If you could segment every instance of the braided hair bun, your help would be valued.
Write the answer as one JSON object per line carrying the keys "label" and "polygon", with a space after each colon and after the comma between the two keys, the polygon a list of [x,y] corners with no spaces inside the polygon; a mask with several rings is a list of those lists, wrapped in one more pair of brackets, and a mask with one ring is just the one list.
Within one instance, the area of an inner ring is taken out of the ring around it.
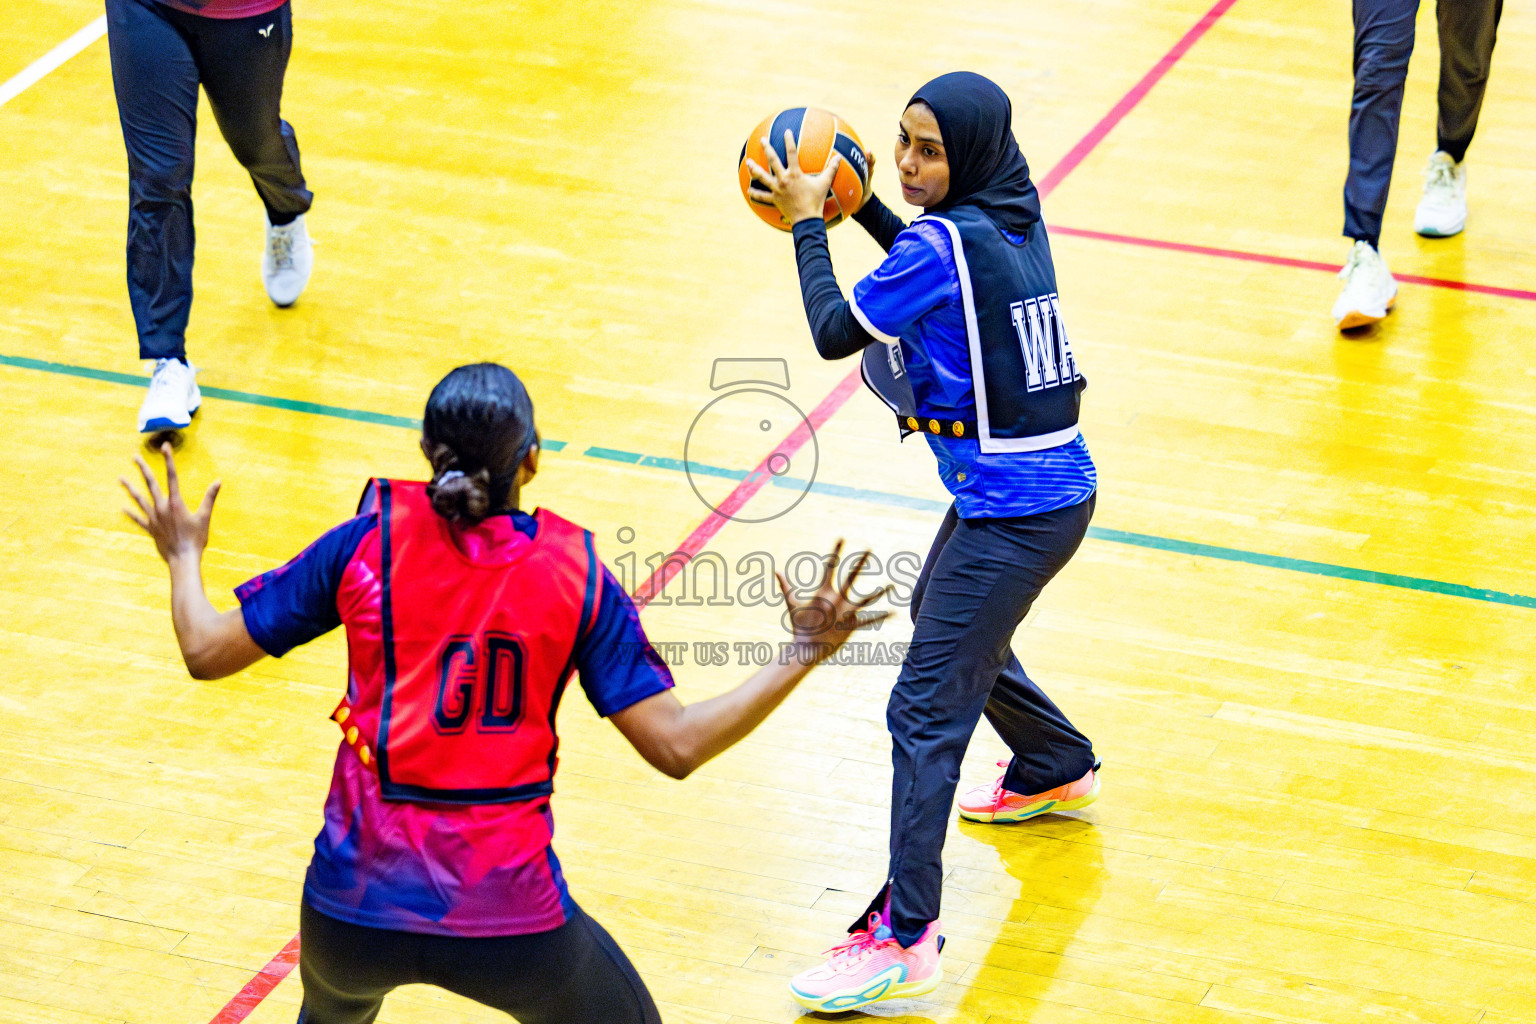
{"label": "braided hair bun", "polygon": [[427,491],[435,512],[447,519],[475,523],[506,508],[518,469],[536,440],[532,403],[522,382],[510,369],[492,362],[457,367],[435,386],[428,400],[423,420],[423,448],[435,472]]}

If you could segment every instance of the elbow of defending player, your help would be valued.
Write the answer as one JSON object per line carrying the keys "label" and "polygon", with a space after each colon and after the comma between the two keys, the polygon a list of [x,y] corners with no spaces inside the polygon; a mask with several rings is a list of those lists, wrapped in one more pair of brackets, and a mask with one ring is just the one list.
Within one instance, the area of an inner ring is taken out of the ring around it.
{"label": "elbow of defending player", "polygon": [[664,774],[670,778],[679,781],[685,780],[692,772],[695,766],[687,764],[678,763],[664,766],[658,766],[659,770]]}
{"label": "elbow of defending player", "polygon": [[658,746],[655,757],[649,759],[654,767],[670,778],[681,781],[685,779],[712,756],[705,749],[703,737],[697,734],[697,723],[689,722],[686,709],[674,723],[673,727]]}
{"label": "elbow of defending player", "polygon": [[653,766],[670,778],[680,781],[685,779],[703,762],[676,740],[674,741],[652,761]]}
{"label": "elbow of defending player", "polygon": [[202,681],[209,681],[214,680],[220,677],[210,670],[201,666],[199,663],[187,662],[187,668],[190,676],[193,680]]}
{"label": "elbow of defending player", "polygon": [[200,681],[208,681],[221,678],[228,673],[219,672],[211,659],[201,652],[191,652],[183,650],[183,658],[188,672],[192,679]]}
{"label": "elbow of defending player", "polygon": [[710,717],[683,706],[668,689],[614,714],[613,721],[636,751],[649,765],[670,778],[683,780],[709,758]]}
{"label": "elbow of defending player", "polygon": [[219,643],[212,640],[200,642],[181,641],[180,645],[184,663],[191,678],[201,681],[217,680],[233,674],[240,666],[231,664],[231,653],[222,649]]}

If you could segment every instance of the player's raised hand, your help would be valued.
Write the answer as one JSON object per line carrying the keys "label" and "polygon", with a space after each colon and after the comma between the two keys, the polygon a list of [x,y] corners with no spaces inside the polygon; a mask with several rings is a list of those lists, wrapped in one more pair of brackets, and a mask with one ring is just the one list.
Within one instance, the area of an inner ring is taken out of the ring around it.
{"label": "player's raised hand", "polygon": [[749,158],[747,162],[748,171],[757,182],[770,192],[773,203],[790,224],[823,216],[823,208],[842,158],[835,150],[831,153],[821,171],[815,174],[808,174],[801,169],[793,132],[787,129],[784,136],[786,160],[781,162],[766,136],[760,140],[771,166],[765,169]]}
{"label": "player's raised hand", "polygon": [[804,602],[796,601],[787,581],[779,572],[775,574],[786,603],[786,614],[794,632],[796,642],[811,657],[805,660],[821,661],[837,650],[857,631],[883,622],[892,612],[870,612],[865,610],[890,592],[889,584],[867,597],[854,595],[853,588],[868,564],[872,554],[866,550],[858,555],[844,581],[839,585],[836,579],[843,543],[840,539],[827,559],[825,572],[816,592]]}
{"label": "player's raised hand", "polygon": [[158,553],[168,563],[183,557],[200,557],[208,542],[211,514],[221,483],[216,481],[210,485],[197,512],[191,511],[182,498],[171,445],[167,442],[160,449],[166,464],[166,490],[162,493],[157,480],[142,456],[134,456],[148,494],[142,494],[125,478],[118,479],[139,510],[138,514],[125,507],[124,514],[154,539]]}

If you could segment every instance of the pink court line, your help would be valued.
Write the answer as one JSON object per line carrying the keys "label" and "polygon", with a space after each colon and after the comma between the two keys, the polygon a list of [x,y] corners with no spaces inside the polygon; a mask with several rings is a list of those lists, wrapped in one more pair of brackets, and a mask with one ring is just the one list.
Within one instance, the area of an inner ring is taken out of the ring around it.
{"label": "pink court line", "polygon": [[[1059,226],[1050,226],[1050,233],[1156,249],[1316,271],[1335,273],[1341,268],[1338,264],[1176,242]],[[1536,301],[1536,291],[1473,283],[1455,280],[1397,273],[1395,279],[1401,282],[1528,301]]]}
{"label": "pink court line", "polygon": [[[769,453],[747,477],[737,484],[721,504],[690,533],[675,552],[683,557],[669,558],[634,593],[636,604],[643,609],[683,567],[770,479],[769,461],[777,456],[792,457],[811,438],[813,431],[829,420],[859,388],[862,376],[855,368],[815,408],[809,416]],[[1219,0],[1068,154],[1036,184],[1044,196],[1078,165],[1237,0]],[[295,936],[209,1024],[240,1024],[296,966],[299,937]]]}
{"label": "pink court line", "polygon": [[862,374],[856,369],[842,379],[799,425],[766,455],[748,476],[736,485],[721,504],[692,531],[673,554],[683,557],[669,557],[633,594],[637,607],[642,609],[667,586],[688,560],[699,553],[705,544],[773,477],[768,465],[776,458],[783,458],[787,463],[860,387]]}
{"label": "pink court line", "polygon": [[1067,154],[1036,183],[1039,194],[1043,197],[1049,195],[1064,178],[1079,166],[1082,162],[1188,51],[1235,4],[1236,0],[1219,0],[1202,17],[1115,105]]}
{"label": "pink court line", "polygon": [[297,965],[299,952],[299,936],[295,935],[212,1019],[211,1024],[237,1024],[245,1019]]}

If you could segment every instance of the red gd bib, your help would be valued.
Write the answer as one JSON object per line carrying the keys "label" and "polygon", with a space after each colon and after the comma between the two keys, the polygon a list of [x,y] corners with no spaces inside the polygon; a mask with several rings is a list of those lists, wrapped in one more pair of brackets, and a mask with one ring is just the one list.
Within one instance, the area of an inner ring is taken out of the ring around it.
{"label": "red gd bib", "polygon": [[372,682],[361,680],[356,704],[344,700],[333,716],[364,763],[376,762],[385,799],[482,804],[522,800],[551,794],[558,742],[553,723],[561,694],[573,671],[576,640],[594,612],[600,575],[590,533],[541,508],[535,539],[503,563],[472,562],[453,542],[447,521],[433,511],[423,483],[377,480],[381,533],[383,678]]}

